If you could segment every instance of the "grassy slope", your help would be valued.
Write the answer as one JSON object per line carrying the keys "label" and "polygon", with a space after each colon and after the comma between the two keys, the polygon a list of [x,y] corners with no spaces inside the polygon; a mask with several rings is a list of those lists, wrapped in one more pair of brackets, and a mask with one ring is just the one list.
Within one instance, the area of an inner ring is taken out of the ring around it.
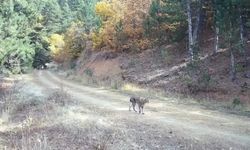
{"label": "grassy slope", "polygon": [[[213,45],[213,39],[212,35],[207,34],[204,41],[201,46],[204,51],[200,52],[201,58],[200,64],[205,67],[211,77],[211,82],[208,88],[198,90],[195,92],[190,91],[187,85],[188,80],[184,77],[185,73],[184,69],[186,68],[188,55],[186,51],[186,47],[185,43],[178,43],[144,51],[140,53],[127,54],[125,53],[119,54],[111,52],[100,52],[90,55],[87,60],[78,64],[78,75],[85,76],[90,84],[97,84],[106,86],[108,85],[114,88],[118,88],[125,83],[131,83],[139,85],[144,88],[149,88],[161,91],[167,93],[183,94],[187,96],[191,96],[202,101],[202,100],[218,102],[225,102],[231,104],[235,100],[239,100],[242,105],[250,105],[250,79],[244,77],[245,72],[241,72],[241,68],[239,66],[239,72],[237,75],[238,79],[234,83],[230,81],[230,55],[227,49],[221,49],[216,55],[212,55]],[[238,65],[240,66],[241,59],[238,59]],[[246,47],[250,48],[250,42]]]}

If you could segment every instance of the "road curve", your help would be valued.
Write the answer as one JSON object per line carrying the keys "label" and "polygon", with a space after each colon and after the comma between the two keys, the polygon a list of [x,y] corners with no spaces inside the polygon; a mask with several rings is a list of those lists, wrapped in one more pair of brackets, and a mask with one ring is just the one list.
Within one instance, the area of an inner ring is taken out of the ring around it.
{"label": "road curve", "polygon": [[[140,116],[140,119],[146,122],[156,122],[160,126],[170,128],[186,138],[197,139],[200,141],[207,141],[223,143],[223,145],[228,145],[228,147],[236,149],[250,149],[250,119],[247,117],[223,113],[218,111],[206,110],[201,108],[175,104],[159,100],[151,100],[145,109],[146,115]],[[35,71],[32,76],[32,82],[37,85],[45,89],[51,89],[63,87],[65,89],[77,100],[81,101],[94,106],[101,111],[103,109],[107,109],[111,111],[119,113],[122,117],[137,115],[128,111],[128,101],[129,97],[126,95],[99,88],[88,87],[75,82],[64,79],[49,71]]]}

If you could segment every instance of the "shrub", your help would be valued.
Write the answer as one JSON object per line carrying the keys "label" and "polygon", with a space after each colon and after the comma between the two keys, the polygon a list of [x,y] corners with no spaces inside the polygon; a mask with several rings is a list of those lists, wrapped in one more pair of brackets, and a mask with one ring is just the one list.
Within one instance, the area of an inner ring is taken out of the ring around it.
{"label": "shrub", "polygon": [[83,51],[84,51],[86,45],[86,41],[87,35],[85,35],[83,29],[84,29],[83,24],[82,22],[77,22],[79,23],[74,23],[68,28],[66,33],[64,35],[64,40],[65,44],[63,48],[63,49],[67,54],[68,59],[71,60],[78,58],[82,52]]}
{"label": "shrub", "polygon": [[83,24],[80,22],[76,23],[73,23],[67,30],[63,35],[56,34],[52,34],[49,39],[50,47],[52,55],[55,61],[59,63],[67,62],[71,62],[73,60],[77,59],[84,50],[86,45],[86,40],[87,36],[85,35],[83,29],[84,31]]}
{"label": "shrub", "polygon": [[214,82],[212,78],[208,68],[203,65],[199,62],[195,62],[188,64],[188,65],[185,71],[184,84],[186,84],[187,87],[189,91],[190,92],[194,94],[195,94],[201,91],[207,92],[211,90],[212,90],[212,85],[213,87]]}
{"label": "shrub", "polygon": [[53,58],[56,62],[60,62],[59,63],[64,61],[64,58],[63,49],[65,45],[64,39],[64,35],[57,34],[53,34],[49,37],[48,42],[50,43],[50,47],[49,47],[51,51],[51,54]]}
{"label": "shrub", "polygon": [[48,99],[48,101],[52,102],[61,106],[65,106],[67,104],[71,101],[71,96],[62,86],[60,89],[52,90],[51,94],[49,95],[47,99]]}
{"label": "shrub", "polygon": [[92,77],[93,75],[93,71],[89,68],[87,68],[84,72],[87,76]]}
{"label": "shrub", "polygon": [[242,103],[240,99],[238,98],[234,98],[232,102],[232,107],[235,108],[243,105],[242,104]]}

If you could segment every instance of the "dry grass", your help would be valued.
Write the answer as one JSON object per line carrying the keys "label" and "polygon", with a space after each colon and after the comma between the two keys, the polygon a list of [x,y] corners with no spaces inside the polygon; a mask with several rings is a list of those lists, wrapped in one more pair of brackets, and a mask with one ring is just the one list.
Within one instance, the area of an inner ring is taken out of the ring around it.
{"label": "dry grass", "polygon": [[[0,125],[3,127],[0,127],[0,142],[2,137],[5,142],[0,144],[0,145],[4,145],[5,149],[20,150],[46,150],[50,149],[47,140],[47,135],[39,132],[34,133],[33,130],[38,127],[45,125],[54,118],[56,114],[55,110],[58,105],[65,104],[64,99],[69,98],[65,91],[58,91],[52,92],[50,98],[52,99],[41,98],[34,96],[26,95],[19,92],[20,87],[23,86],[21,83],[14,83],[12,87],[8,89],[3,90],[1,94],[0,103]],[[53,96],[56,97],[52,100]],[[61,93],[65,93],[62,96]]]}
{"label": "dry grass", "polygon": [[17,84],[15,80],[13,83],[10,84],[13,86],[8,87],[10,86],[4,86],[6,83],[6,81],[2,81],[1,85],[1,89],[0,93],[1,91],[0,100],[0,115],[3,121],[4,122],[8,122],[10,117],[10,113],[13,111],[16,101],[16,97],[15,93],[17,93],[19,87],[16,86]]}
{"label": "dry grass", "polygon": [[[132,115],[128,117],[124,112],[108,110],[109,109],[101,108],[82,102],[74,103],[74,100],[66,89],[62,87],[61,88],[52,90],[44,91],[49,96],[40,98],[35,96],[25,95],[25,93],[11,92],[6,94],[5,100],[1,99],[4,105],[0,105],[6,112],[8,119],[1,123],[2,117],[0,119],[0,149],[9,150],[77,150],[97,150],[120,149],[150,149],[154,150],[161,149],[175,149],[180,150],[191,149],[228,149],[227,145],[221,145],[220,141],[211,145],[211,141],[200,141],[196,139],[184,138],[189,136],[184,135],[165,126],[159,126],[158,122],[145,122],[145,119]],[[134,89],[132,86],[127,89]]]}
{"label": "dry grass", "polygon": [[63,148],[68,149],[80,149],[107,150],[112,137],[110,135],[105,128],[102,129],[95,127],[95,123],[88,123],[83,127],[74,125],[75,123],[74,118],[70,119],[71,115],[67,114],[69,108],[73,101],[71,95],[62,87],[58,89],[49,90],[47,97],[40,98],[33,96],[31,97],[18,92],[18,83],[8,90],[2,91],[4,95],[1,96],[0,103],[1,112],[0,119],[0,149],[9,150],[58,150]]}
{"label": "dry grass", "polygon": [[135,85],[131,84],[126,83],[128,84],[124,84],[121,89],[121,90],[125,91],[134,92],[146,91],[145,90]]}
{"label": "dry grass", "polygon": [[95,150],[108,150],[108,142],[109,144],[112,138],[112,136],[110,135],[107,136],[106,134],[105,137],[102,137],[99,144],[93,146]]}
{"label": "dry grass", "polygon": [[21,123],[19,128],[13,131],[7,132],[6,135],[7,136],[6,140],[7,146],[5,147],[15,150],[49,150],[50,148],[47,142],[48,139],[46,134],[40,133],[34,133],[33,131],[34,125],[35,127],[33,119],[29,117],[27,117],[26,120],[25,120]]}
{"label": "dry grass", "polygon": [[66,91],[68,90],[65,90],[63,86],[58,89],[55,89],[51,90],[49,95],[47,99],[50,102],[57,104],[61,106],[65,106],[65,105],[69,104],[69,101],[70,103],[72,98],[71,95]]}

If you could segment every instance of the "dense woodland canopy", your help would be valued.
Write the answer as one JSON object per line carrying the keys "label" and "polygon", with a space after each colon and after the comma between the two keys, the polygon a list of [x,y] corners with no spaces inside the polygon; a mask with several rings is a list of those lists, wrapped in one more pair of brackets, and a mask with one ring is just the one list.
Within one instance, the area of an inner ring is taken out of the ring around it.
{"label": "dense woodland canopy", "polygon": [[237,71],[235,68],[235,59],[242,57],[247,65],[247,50],[245,46],[247,41],[248,32],[250,28],[250,4],[249,0],[140,0],[136,1],[130,0],[41,0],[0,0],[0,64],[2,73],[19,73],[28,71],[31,68],[40,68],[53,59],[59,63],[74,61],[85,49],[87,40],[93,42],[93,51],[98,51],[113,50],[119,52],[138,52],[161,45],[184,41],[187,43],[188,47],[186,51],[189,53],[191,62],[198,60],[201,49],[200,44],[204,38],[200,38],[206,30],[214,35],[214,54],[221,48],[229,48],[231,55],[231,75],[233,80]]}
{"label": "dense woodland canopy", "polygon": [[37,68],[51,60],[50,53],[51,49],[50,47],[49,38],[54,34],[64,34],[69,27],[75,22],[83,22],[85,27],[81,28],[81,32],[85,32],[91,28],[98,25],[98,18],[95,17],[94,8],[96,1],[94,0],[90,2],[87,0],[39,0],[1,0],[0,11],[0,57],[1,71],[9,71],[16,73],[24,72],[33,67]]}

